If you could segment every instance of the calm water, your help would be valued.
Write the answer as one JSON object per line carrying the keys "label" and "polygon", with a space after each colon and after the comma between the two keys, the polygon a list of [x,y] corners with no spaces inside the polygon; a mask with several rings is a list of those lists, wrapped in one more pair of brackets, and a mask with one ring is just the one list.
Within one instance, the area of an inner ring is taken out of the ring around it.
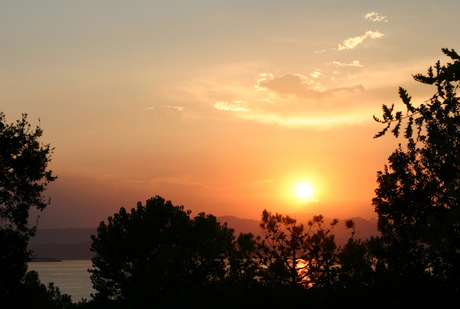
{"label": "calm water", "polygon": [[55,286],[59,287],[59,290],[63,293],[71,295],[73,302],[80,301],[82,298],[91,299],[90,294],[95,293],[90,280],[90,273],[86,270],[93,267],[90,260],[64,260],[61,262],[30,262],[28,265],[28,271],[33,270],[38,272],[41,283],[48,285],[49,282],[53,282]]}

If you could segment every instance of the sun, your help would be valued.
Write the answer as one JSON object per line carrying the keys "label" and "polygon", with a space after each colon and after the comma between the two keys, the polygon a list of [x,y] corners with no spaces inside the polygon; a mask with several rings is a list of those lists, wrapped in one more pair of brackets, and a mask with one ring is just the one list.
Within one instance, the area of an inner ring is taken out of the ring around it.
{"label": "sun", "polygon": [[313,190],[311,186],[309,184],[305,183],[302,183],[298,185],[296,191],[298,196],[303,199],[305,200],[309,199],[313,199]]}

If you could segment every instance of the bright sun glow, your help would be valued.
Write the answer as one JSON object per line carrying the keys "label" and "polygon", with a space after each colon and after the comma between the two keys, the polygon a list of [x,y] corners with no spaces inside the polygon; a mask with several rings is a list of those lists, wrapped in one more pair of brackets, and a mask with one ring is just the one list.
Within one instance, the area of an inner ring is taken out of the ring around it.
{"label": "bright sun glow", "polygon": [[304,199],[305,200],[309,199],[313,199],[313,192],[312,187],[308,184],[304,183],[300,183],[302,184],[299,184],[296,190],[298,196]]}

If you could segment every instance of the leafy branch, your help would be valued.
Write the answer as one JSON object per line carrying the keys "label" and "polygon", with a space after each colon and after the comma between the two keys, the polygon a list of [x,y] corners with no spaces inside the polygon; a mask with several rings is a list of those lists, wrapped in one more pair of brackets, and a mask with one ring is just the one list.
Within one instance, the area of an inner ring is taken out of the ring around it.
{"label": "leafy branch", "polygon": [[424,104],[416,108],[411,102],[411,98],[405,88],[399,87],[399,96],[406,107],[406,115],[403,116],[403,111],[394,111],[394,103],[390,107],[384,104],[382,105],[383,114],[382,119],[378,118],[374,115],[373,118],[375,121],[386,125],[381,131],[375,134],[374,138],[380,137],[386,134],[394,123],[394,126],[391,132],[395,137],[399,137],[402,121],[408,118],[408,122],[404,134],[405,139],[413,137],[413,130],[414,122],[417,127],[419,140],[426,138],[420,135],[423,123],[426,122],[431,115],[443,115],[442,117],[448,118],[451,113],[455,112],[455,103],[459,99],[455,97],[455,91],[460,86],[451,84],[460,80],[460,56],[453,50],[442,48],[443,53],[455,61],[442,67],[439,60],[434,67],[429,68],[426,76],[421,74],[412,75],[414,79],[419,82],[430,85],[434,85],[438,88],[436,94]]}

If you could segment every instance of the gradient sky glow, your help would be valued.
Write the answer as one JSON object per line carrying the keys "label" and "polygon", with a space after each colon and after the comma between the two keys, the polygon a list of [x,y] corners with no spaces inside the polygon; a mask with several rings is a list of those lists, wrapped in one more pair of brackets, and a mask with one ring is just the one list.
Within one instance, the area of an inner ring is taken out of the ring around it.
{"label": "gradient sky glow", "polygon": [[[381,105],[394,103],[402,109],[398,94],[398,86],[406,87],[415,102],[426,100],[435,92],[434,88],[414,82],[410,74],[423,73],[438,60],[447,61],[440,49],[446,47],[460,51],[459,1],[306,1],[211,1],[207,0],[185,1],[19,1],[0,3],[0,109],[11,123],[27,112],[30,123],[37,125],[39,119],[44,132],[42,141],[55,147],[51,168],[59,178],[45,191],[53,202],[41,215],[40,228],[93,227],[123,207],[130,208],[152,196],[159,195],[197,214],[202,211],[218,216],[229,215],[259,220],[263,208],[276,213],[303,212],[341,218],[359,216],[368,219],[376,216],[371,204],[376,186],[376,172],[382,169],[392,151],[405,140],[386,136],[375,141],[372,137],[382,127],[373,121],[372,115],[381,116]],[[296,186],[304,181],[313,187],[315,201],[304,202],[296,195]]]}

